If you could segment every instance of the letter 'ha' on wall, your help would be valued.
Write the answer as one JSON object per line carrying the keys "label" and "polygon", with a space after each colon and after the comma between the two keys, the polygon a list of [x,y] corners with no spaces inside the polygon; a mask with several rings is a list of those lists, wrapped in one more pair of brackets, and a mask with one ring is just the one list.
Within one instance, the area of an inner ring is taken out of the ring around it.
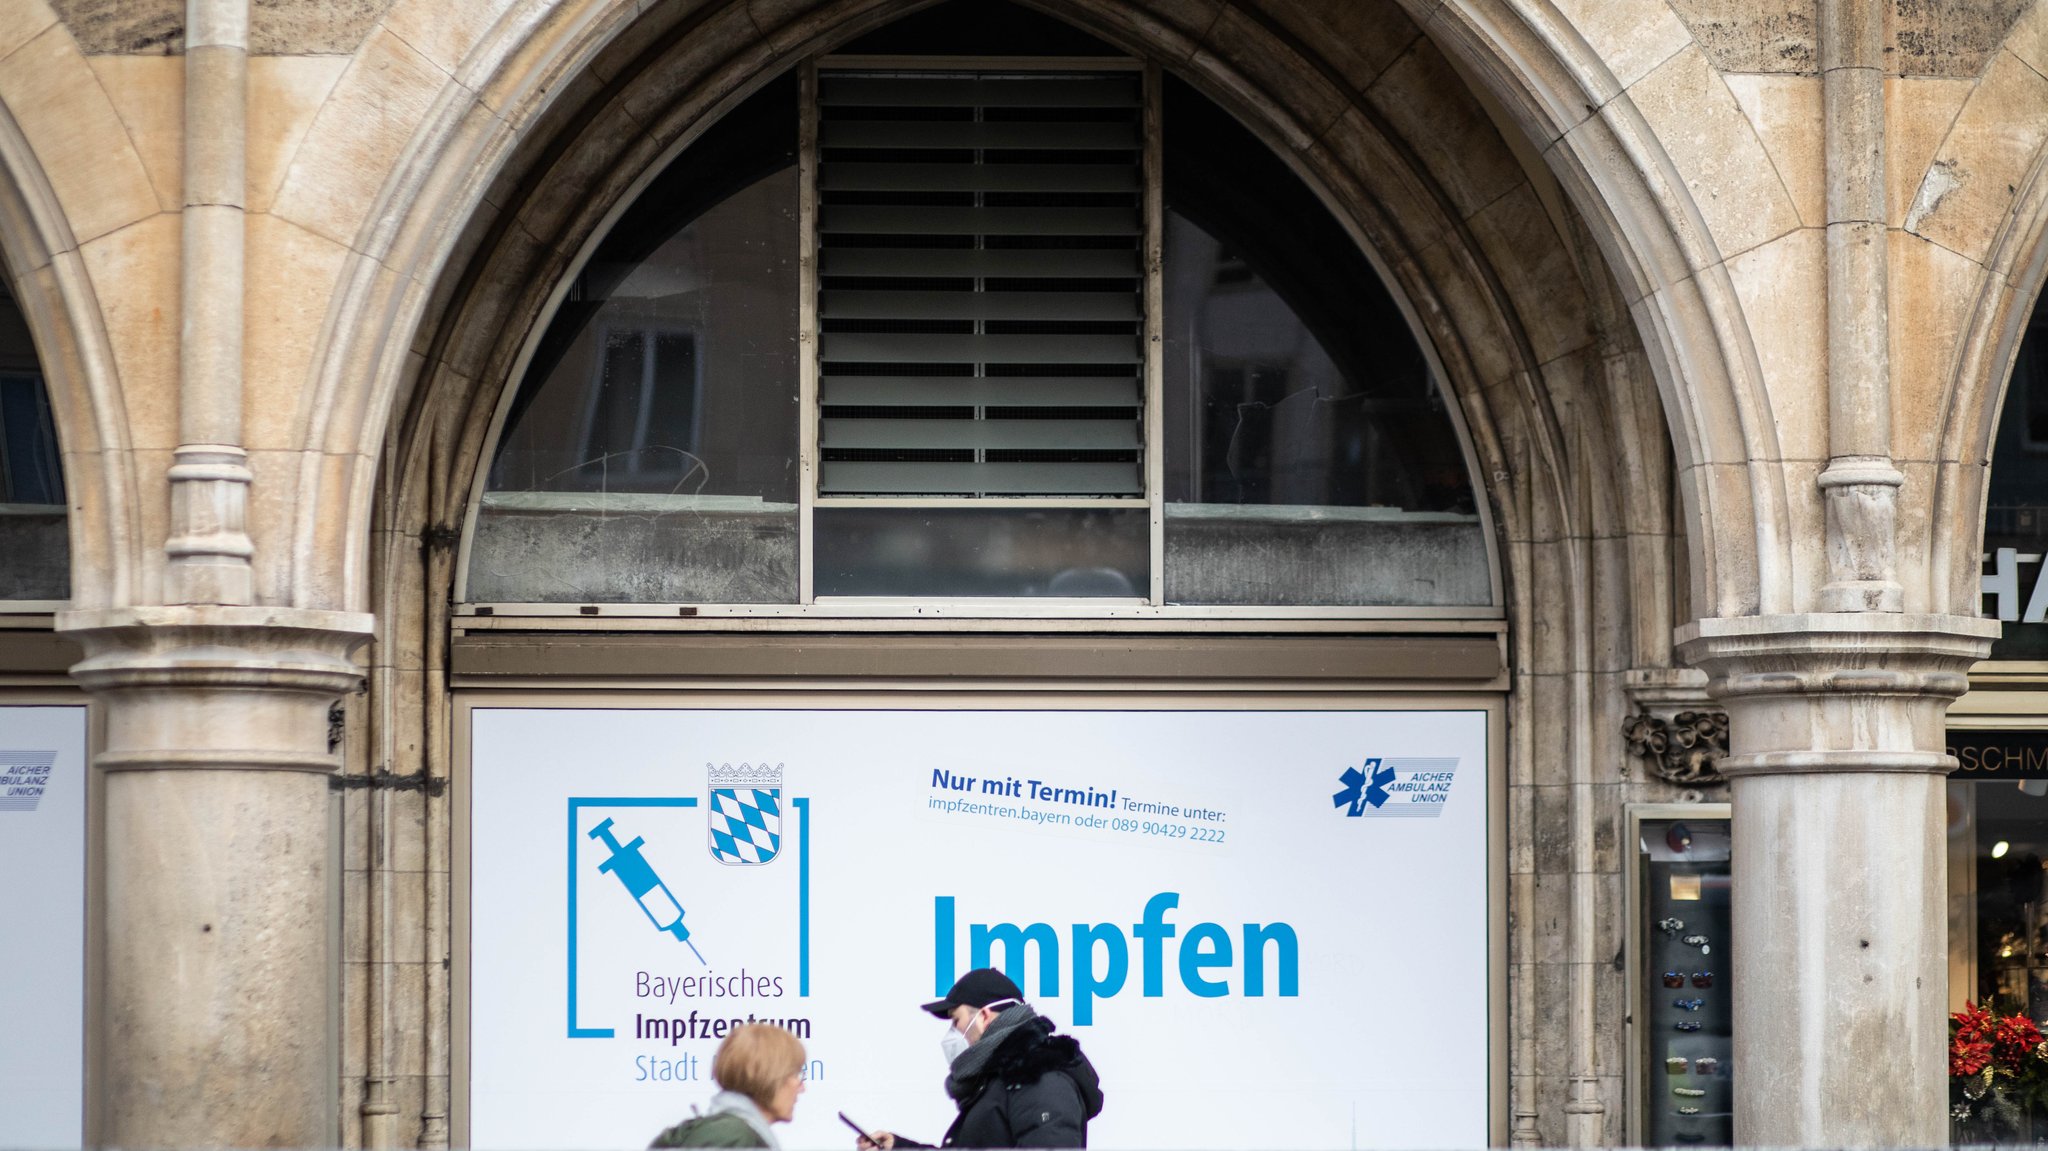
{"label": "letter 'ha' on wall", "polygon": [[1088,1129],[1093,1148],[1443,1147],[1484,1145],[1497,1096],[1490,1075],[1487,711],[957,711],[476,708],[469,713],[469,948],[456,975],[468,985],[467,1083],[456,1134],[480,1149],[638,1146],[709,1100],[711,1056],[731,1029],[750,1020],[778,1022],[804,1040],[807,1089],[782,1140],[790,1147],[844,1147],[838,1113],[933,1143],[954,1116],[938,1042],[946,1024],[918,1010],[973,966],[1005,969],[1033,1007],[1079,1041],[1100,1073],[1108,1106]]}
{"label": "letter 'ha' on wall", "polygon": [[82,706],[0,706],[0,835],[10,879],[0,886],[0,940],[6,940],[6,971],[0,975],[0,1147],[77,1148],[83,1145],[86,792],[86,709]]}

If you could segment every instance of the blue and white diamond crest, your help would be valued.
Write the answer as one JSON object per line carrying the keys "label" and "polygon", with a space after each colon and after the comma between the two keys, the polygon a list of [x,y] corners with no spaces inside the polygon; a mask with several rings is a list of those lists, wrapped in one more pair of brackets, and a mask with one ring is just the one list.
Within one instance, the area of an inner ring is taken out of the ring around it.
{"label": "blue and white diamond crest", "polygon": [[722,864],[747,866],[769,863],[778,853],[781,839],[782,765],[743,765],[707,765],[709,794],[707,807],[708,843],[712,856]]}

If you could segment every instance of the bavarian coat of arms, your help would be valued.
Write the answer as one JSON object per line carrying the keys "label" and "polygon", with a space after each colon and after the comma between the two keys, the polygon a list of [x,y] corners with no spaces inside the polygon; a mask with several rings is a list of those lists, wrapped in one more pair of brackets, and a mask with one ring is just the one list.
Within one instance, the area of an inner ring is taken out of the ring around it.
{"label": "bavarian coat of arms", "polygon": [[709,765],[708,839],[711,855],[721,863],[731,865],[756,865],[768,863],[777,855],[781,839],[782,765]]}

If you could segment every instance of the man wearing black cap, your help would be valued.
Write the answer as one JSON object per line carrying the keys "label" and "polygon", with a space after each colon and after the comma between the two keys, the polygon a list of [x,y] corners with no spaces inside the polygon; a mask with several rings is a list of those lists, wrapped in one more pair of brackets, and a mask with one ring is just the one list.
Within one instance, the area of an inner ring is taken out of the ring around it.
{"label": "man wearing black cap", "polygon": [[[1020,989],[999,971],[983,967],[961,976],[944,998],[923,1005],[924,1010],[950,1022],[941,1045],[950,1066],[945,1086],[960,1112],[938,1146],[966,1148],[1086,1148],[1086,1122],[1101,1112],[1103,1099],[1097,1074],[1073,1037],[1052,1034],[1054,1026],[1023,1002]],[[927,1146],[882,1131],[858,1142],[862,1149]]]}

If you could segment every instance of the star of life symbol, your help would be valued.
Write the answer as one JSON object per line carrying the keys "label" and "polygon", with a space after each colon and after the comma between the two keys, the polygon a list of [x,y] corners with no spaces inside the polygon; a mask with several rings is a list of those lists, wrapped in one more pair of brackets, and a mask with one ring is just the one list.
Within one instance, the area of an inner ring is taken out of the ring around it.
{"label": "star of life symbol", "polygon": [[1393,782],[1395,774],[1392,768],[1382,768],[1380,758],[1371,758],[1364,761],[1363,770],[1349,766],[1340,777],[1340,782],[1346,785],[1344,790],[1333,796],[1333,807],[1348,807],[1346,815],[1353,818],[1361,817],[1367,804],[1376,809],[1384,806],[1388,798],[1386,785]]}
{"label": "star of life symbol", "polygon": [[1451,792],[1459,760],[1455,757],[1372,757],[1356,767],[1347,767],[1338,778],[1344,788],[1332,796],[1333,807],[1343,809],[1347,818],[1438,818]]}
{"label": "star of life symbol", "polygon": [[782,784],[783,765],[743,765],[707,765],[709,794],[707,812],[709,853],[720,863],[730,865],[761,865],[775,859],[781,843]]}

